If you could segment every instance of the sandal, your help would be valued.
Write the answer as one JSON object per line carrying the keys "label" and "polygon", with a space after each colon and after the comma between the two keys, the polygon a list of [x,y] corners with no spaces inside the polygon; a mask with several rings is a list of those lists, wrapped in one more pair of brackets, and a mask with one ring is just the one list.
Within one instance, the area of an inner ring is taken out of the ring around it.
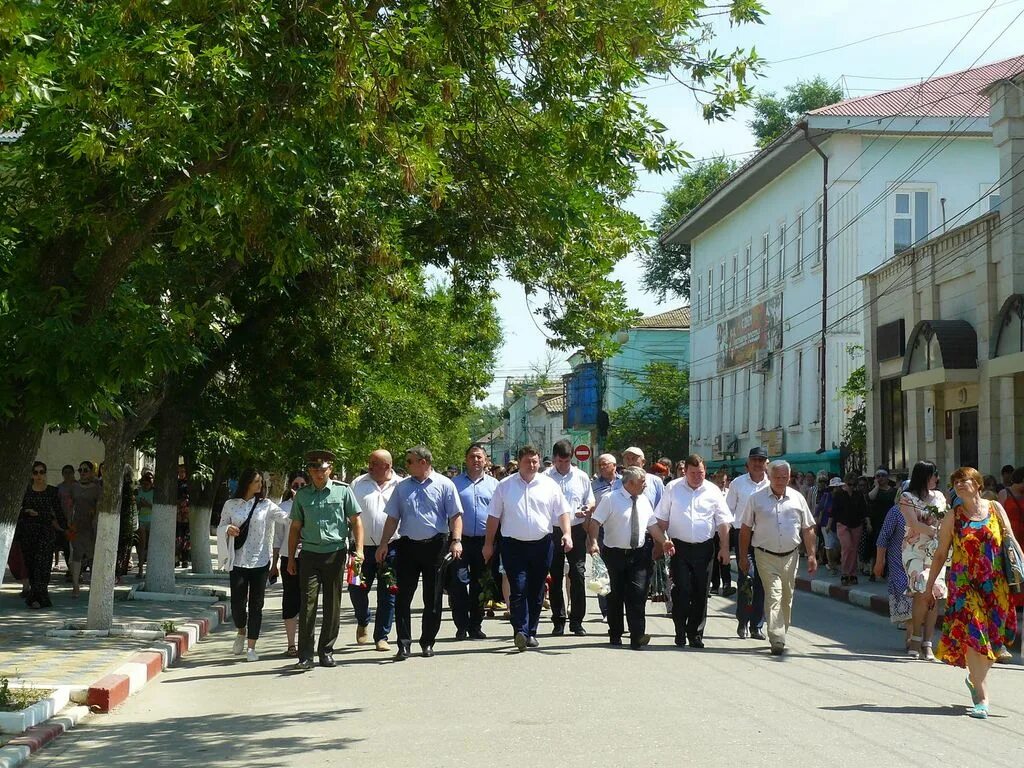
{"label": "sandal", "polygon": [[921,651],[923,636],[915,636],[910,637],[910,646],[907,651],[908,656],[912,659],[921,659]]}
{"label": "sandal", "polygon": [[286,656],[291,657],[297,657],[298,654],[296,646],[288,646],[286,652]]}
{"label": "sandal", "polygon": [[976,707],[979,703],[979,698],[975,687],[968,676],[965,680],[965,683],[971,695],[972,702]]}
{"label": "sandal", "polygon": [[922,643],[922,649],[921,656],[924,660],[931,661],[936,660],[932,648],[932,643],[929,641],[926,642]]}

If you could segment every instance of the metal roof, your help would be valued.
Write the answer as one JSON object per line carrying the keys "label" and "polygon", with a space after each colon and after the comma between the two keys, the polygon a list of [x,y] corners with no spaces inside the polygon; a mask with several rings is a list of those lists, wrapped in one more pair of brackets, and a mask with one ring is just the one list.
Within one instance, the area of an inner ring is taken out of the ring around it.
{"label": "metal roof", "polygon": [[691,309],[688,305],[661,313],[641,318],[630,327],[636,329],[689,329],[691,321]]}
{"label": "metal roof", "polygon": [[808,115],[819,116],[865,117],[915,116],[926,117],[959,117],[963,116],[982,117],[989,115],[990,101],[983,91],[997,80],[1011,77],[1024,70],[1024,54],[1005,60],[933,78],[912,86],[849,99],[811,111]]}

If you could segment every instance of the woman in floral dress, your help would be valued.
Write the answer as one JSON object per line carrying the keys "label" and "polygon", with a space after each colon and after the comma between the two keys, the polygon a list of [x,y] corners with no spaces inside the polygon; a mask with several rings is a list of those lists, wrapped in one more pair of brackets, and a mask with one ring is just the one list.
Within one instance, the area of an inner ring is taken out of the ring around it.
{"label": "woman in floral dress", "polygon": [[989,702],[986,677],[996,659],[996,647],[1010,644],[1016,631],[1017,613],[1011,608],[1008,585],[1004,575],[1001,548],[1004,535],[1013,538],[1009,521],[1000,504],[982,498],[983,480],[975,468],[963,467],[953,473],[951,480],[958,498],[952,513],[944,518],[941,525],[939,544],[932,562],[927,587],[931,588],[939,577],[947,553],[952,549],[952,562],[948,579],[949,598],[936,657],[945,663],[970,670],[966,681],[974,706],[969,715],[978,718],[988,718]]}
{"label": "woman in floral dress", "polygon": [[945,564],[944,558],[938,572],[938,581],[929,588],[927,582],[933,559],[938,544],[940,523],[947,510],[946,498],[937,490],[938,472],[934,463],[919,460],[913,467],[907,489],[899,496],[899,507],[907,526],[902,551],[902,559],[908,582],[908,591],[913,601],[910,638],[907,654],[912,658],[934,659],[931,639],[935,629],[939,601],[946,600],[947,591],[942,569]]}

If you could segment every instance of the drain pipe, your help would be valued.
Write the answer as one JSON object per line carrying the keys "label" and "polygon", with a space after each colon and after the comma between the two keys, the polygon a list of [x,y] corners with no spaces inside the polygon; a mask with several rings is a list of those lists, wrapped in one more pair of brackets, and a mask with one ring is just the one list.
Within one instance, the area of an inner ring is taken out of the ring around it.
{"label": "drain pipe", "polygon": [[827,322],[828,274],[827,244],[828,240],[828,192],[829,180],[828,165],[829,159],[817,143],[811,139],[806,120],[801,125],[805,139],[823,160],[822,201],[822,232],[820,245],[822,267],[821,278],[821,334],[819,355],[821,378],[819,409],[820,413],[820,440],[818,453],[823,454],[826,449],[826,344]]}

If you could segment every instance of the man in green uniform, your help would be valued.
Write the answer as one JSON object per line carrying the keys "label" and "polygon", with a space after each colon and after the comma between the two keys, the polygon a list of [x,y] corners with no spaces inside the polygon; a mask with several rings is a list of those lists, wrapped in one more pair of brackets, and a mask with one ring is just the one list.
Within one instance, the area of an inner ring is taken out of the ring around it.
{"label": "man in green uniform", "polygon": [[[313,668],[313,645],[319,593],[323,587],[323,618],[318,647],[319,664],[324,667],[334,667],[333,650],[339,632],[342,580],[349,550],[348,541],[350,532],[357,571],[361,566],[363,547],[363,532],[359,515],[360,509],[348,484],[329,478],[335,455],[329,451],[317,450],[306,453],[306,469],[312,482],[295,494],[291,514],[288,570],[292,576],[299,572],[304,598],[300,614],[297,669],[304,671]],[[301,540],[302,551],[296,568],[296,558]]]}

